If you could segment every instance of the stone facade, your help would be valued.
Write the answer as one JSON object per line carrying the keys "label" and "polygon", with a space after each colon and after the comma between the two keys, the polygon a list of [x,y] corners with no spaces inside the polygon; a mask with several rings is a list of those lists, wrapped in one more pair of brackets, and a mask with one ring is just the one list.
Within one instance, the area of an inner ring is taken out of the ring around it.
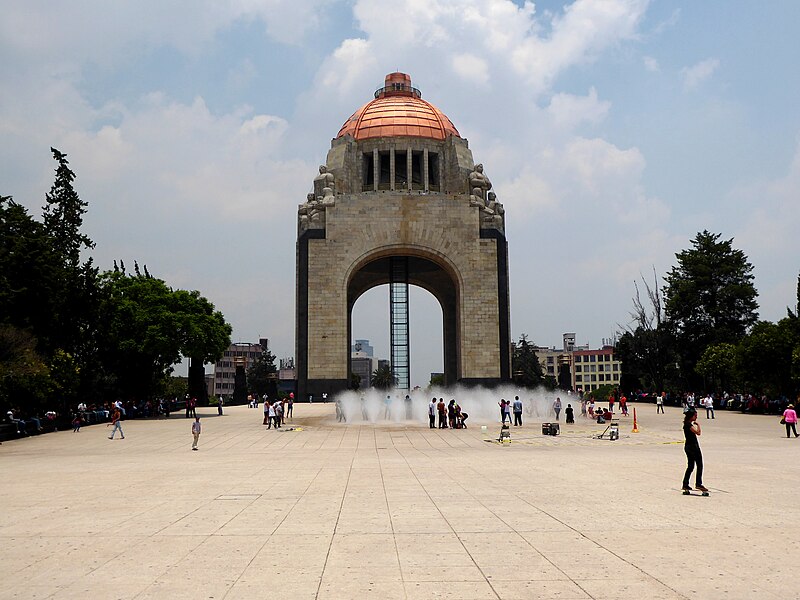
{"label": "stone facade", "polygon": [[370,288],[389,282],[389,260],[400,257],[408,263],[409,283],[429,290],[442,306],[444,327],[445,383],[495,384],[511,378],[507,248],[503,207],[489,191],[492,186],[474,161],[466,140],[451,132],[441,138],[398,135],[357,139],[348,133],[334,140],[307,201],[298,209],[296,354],[299,398],[345,389],[349,385],[352,307],[359,296]]}

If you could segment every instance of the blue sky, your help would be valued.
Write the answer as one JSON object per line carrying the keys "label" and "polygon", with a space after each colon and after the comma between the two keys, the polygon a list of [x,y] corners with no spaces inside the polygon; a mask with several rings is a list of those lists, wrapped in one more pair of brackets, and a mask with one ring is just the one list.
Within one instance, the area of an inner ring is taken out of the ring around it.
{"label": "blue sky", "polygon": [[[82,0],[67,4],[35,1],[5,3],[0,32],[0,191],[37,212],[53,179],[52,145],[67,153],[77,176],[77,189],[89,206],[85,230],[97,243],[94,258],[105,269],[116,259],[137,260],[174,286],[201,290],[227,315],[238,341],[268,336],[278,357],[293,356],[295,213],[340,126],[395,69],[411,73],[414,84],[452,119],[491,179],[507,211],[511,280],[512,331],[543,345],[558,345],[563,331],[576,331],[578,342],[597,346],[628,320],[634,279],[655,269],[662,276],[696,232],[707,228],[735,241],[754,263],[762,319],[777,320],[794,301],[800,251],[797,230],[800,223],[800,80],[795,75],[800,58],[800,2],[593,0],[526,3],[501,0],[296,1],[260,0],[149,2]],[[440,314],[432,299],[423,291],[412,295],[412,379],[422,384],[441,364]],[[364,296],[357,305],[353,336],[371,338],[382,355],[388,331],[386,294],[379,290]]]}

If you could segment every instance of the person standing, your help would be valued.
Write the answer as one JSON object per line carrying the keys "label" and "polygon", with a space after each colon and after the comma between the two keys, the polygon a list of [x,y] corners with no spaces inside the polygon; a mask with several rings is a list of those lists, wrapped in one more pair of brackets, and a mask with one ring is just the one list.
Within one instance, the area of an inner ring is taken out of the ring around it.
{"label": "person standing", "polygon": [[218,398],[218,414],[219,416],[223,416],[223,408],[224,402],[223,397],[221,394]]}
{"label": "person standing", "polygon": [[[276,413],[274,404],[272,404],[265,402],[264,406],[265,414],[267,417],[267,429],[271,429],[273,424],[275,420]],[[277,423],[275,423],[275,427],[277,430]]]}
{"label": "person standing", "polygon": [[121,412],[119,408],[115,406],[114,410],[113,410],[111,423],[109,424],[113,426],[111,434],[108,438],[113,440],[116,432],[119,431],[121,439],[125,439],[124,433],[121,427]]}
{"label": "person standing", "polygon": [[200,417],[195,416],[195,420],[192,424],[192,428],[191,429],[193,436],[192,451],[198,451],[197,444],[198,446],[199,437],[201,433],[201,428]]}
{"label": "person standing", "polygon": [[515,396],[515,399],[513,403],[514,422],[514,426],[522,426],[522,418],[523,404],[519,397],[520,396]]}
{"label": "person standing", "polygon": [[448,421],[450,429],[455,429],[455,399],[450,399],[452,400],[448,403],[447,410]]}
{"label": "person standing", "polygon": [[664,415],[664,392],[663,392],[659,395],[657,395],[656,399],[657,411],[657,415],[659,412]]}
{"label": "person standing", "polygon": [[555,413],[556,421],[559,421],[560,417],[560,413],[562,408],[562,404],[560,398],[561,397],[557,397],[553,404],[553,409]]}
{"label": "person standing", "polygon": [[706,410],[706,416],[708,420],[710,415],[711,420],[715,419],[713,401],[713,396],[710,392],[705,398],[703,402]]}
{"label": "person standing", "polygon": [[437,408],[439,420],[439,428],[443,429],[447,428],[447,413],[446,406],[442,397],[437,404]]}
{"label": "person standing", "polygon": [[796,428],[798,420],[797,414],[795,410],[793,404],[789,404],[783,414],[783,421],[785,425],[786,429],[786,435],[788,439],[790,436],[790,429],[793,433],[797,439],[798,435]]}
{"label": "person standing", "polygon": [[609,412],[613,413],[613,410],[617,395],[618,392],[617,389],[614,389],[608,398],[609,408]]}
{"label": "person standing", "polygon": [[293,415],[293,412],[294,394],[290,392],[287,404],[287,414],[286,416],[291,419],[292,419]]}
{"label": "person standing", "polygon": [[574,413],[573,409],[569,403],[565,410],[565,419],[567,424],[574,424]]}
{"label": "person standing", "polygon": [[695,489],[704,492],[709,491],[702,485],[703,465],[703,461],[698,439],[701,434],[701,428],[697,420],[697,411],[690,407],[684,415],[683,429],[685,437],[685,444],[684,448],[687,458],[687,467],[683,479],[682,490],[689,491],[692,489],[689,484],[690,477],[696,466]]}
{"label": "person standing", "polygon": [[428,409],[429,419],[429,428],[434,429],[435,427],[435,421],[437,410],[437,404],[436,399],[434,396],[429,403]]}
{"label": "person standing", "polygon": [[270,404],[268,398],[265,393],[263,400],[263,425],[268,425],[270,422],[269,410]]}
{"label": "person standing", "polygon": [[391,404],[392,400],[390,395],[387,395],[384,401],[384,419],[388,420],[391,416]]}
{"label": "person standing", "polygon": [[623,392],[620,397],[619,402],[620,408],[624,416],[628,416],[627,402],[627,398]]}
{"label": "person standing", "polygon": [[506,412],[505,408],[506,402],[503,398],[498,404],[500,408],[501,419],[503,424],[505,424],[505,418]]}
{"label": "person standing", "polygon": [[197,417],[196,410],[197,401],[195,397],[191,397],[189,401],[189,406],[190,414],[191,416],[196,418]]}

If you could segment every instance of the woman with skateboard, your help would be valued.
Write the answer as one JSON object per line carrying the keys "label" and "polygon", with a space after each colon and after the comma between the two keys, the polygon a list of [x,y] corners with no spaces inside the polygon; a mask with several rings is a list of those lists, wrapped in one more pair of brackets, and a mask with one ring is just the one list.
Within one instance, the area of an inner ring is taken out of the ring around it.
{"label": "woman with skateboard", "polygon": [[701,429],[699,423],[697,423],[697,411],[693,408],[689,408],[684,416],[684,420],[683,429],[685,437],[685,444],[684,449],[687,456],[688,465],[683,480],[682,490],[686,493],[690,492],[692,489],[689,484],[689,480],[693,470],[697,468],[695,483],[695,489],[701,491],[705,496],[708,492],[708,489],[702,485],[703,464],[702,455],[697,437],[701,435]]}

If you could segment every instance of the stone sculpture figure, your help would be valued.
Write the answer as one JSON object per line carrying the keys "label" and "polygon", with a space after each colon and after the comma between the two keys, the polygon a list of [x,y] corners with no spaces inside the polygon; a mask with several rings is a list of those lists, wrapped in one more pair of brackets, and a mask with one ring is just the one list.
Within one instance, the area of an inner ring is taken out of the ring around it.
{"label": "stone sculpture figure", "polygon": [[482,189],[477,187],[472,189],[472,193],[469,197],[471,207],[477,207],[481,209],[485,209],[485,202],[482,197]]}
{"label": "stone sculpture figure", "polygon": [[481,198],[485,200],[487,192],[491,189],[492,185],[490,181],[483,172],[483,164],[476,164],[473,171],[469,175],[469,188],[473,190],[478,187],[481,191]]}
{"label": "stone sculpture figure", "polygon": [[493,192],[489,192],[485,212],[485,222],[491,223],[502,231],[504,227],[504,208],[502,204],[496,200],[496,194]]}
{"label": "stone sculpture figure", "polygon": [[307,202],[298,206],[298,214],[301,231],[310,227],[318,227],[324,220],[325,212],[320,199],[316,198],[312,192],[307,195]]}
{"label": "stone sculpture figure", "polygon": [[335,206],[335,199],[332,187],[324,187],[322,191],[323,192],[323,196],[320,201],[321,205],[324,207],[331,206]]}
{"label": "stone sculpture figure", "polygon": [[323,192],[324,188],[329,188],[334,191],[335,187],[335,179],[333,174],[328,171],[326,165],[319,165],[319,175],[314,180],[314,192],[315,196],[324,196]]}

